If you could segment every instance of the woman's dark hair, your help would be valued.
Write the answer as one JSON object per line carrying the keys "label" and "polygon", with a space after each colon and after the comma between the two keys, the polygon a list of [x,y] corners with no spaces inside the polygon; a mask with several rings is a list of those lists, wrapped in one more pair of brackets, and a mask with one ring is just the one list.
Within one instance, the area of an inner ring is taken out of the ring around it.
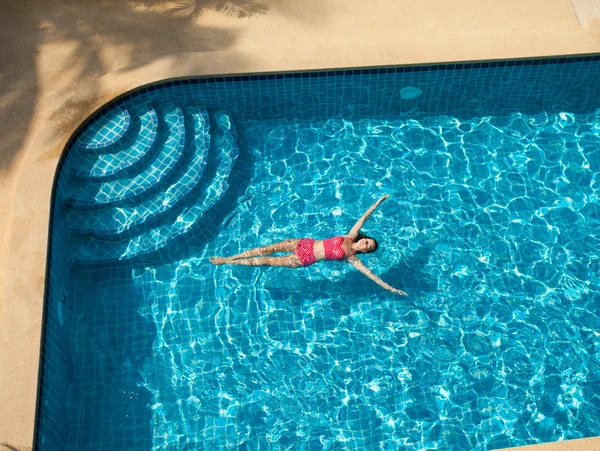
{"label": "woman's dark hair", "polygon": [[375,252],[378,248],[378,242],[373,238],[369,236],[359,233],[356,238],[355,241],[356,242],[360,241],[362,239],[368,239],[373,240],[374,244],[374,249],[369,252],[361,252],[364,253],[370,253]]}

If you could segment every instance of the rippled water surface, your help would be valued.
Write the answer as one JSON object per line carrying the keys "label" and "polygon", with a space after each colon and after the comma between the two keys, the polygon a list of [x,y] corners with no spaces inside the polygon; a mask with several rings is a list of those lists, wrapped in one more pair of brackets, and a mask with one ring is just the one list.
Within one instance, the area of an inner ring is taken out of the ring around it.
{"label": "rippled water surface", "polygon": [[[199,254],[176,263],[135,273],[135,284],[143,294],[138,312],[158,326],[152,357],[139,368],[144,386],[152,393],[153,446],[161,450],[191,442],[212,449],[244,445],[255,449],[273,442],[282,449],[398,449],[455,449],[492,448],[600,434],[598,352],[600,348],[598,292],[600,209],[596,176],[600,168],[600,124],[598,114],[583,116],[562,113],[479,118],[425,117],[416,119],[247,122],[243,124],[252,161],[250,182],[216,238]],[[384,291],[343,263],[323,263],[301,270],[209,266],[205,257],[236,252],[292,237],[326,237],[347,231],[367,207],[383,193],[392,194],[364,228],[382,244],[378,252],[363,261],[386,281],[409,292],[408,300]]]}
{"label": "rippled water surface", "polygon": [[[453,116],[415,112],[384,118],[343,115],[306,119],[250,120],[193,106],[145,105],[117,113],[81,137],[71,161],[73,180],[64,194],[67,223],[71,234],[72,306],[65,296],[57,311],[60,324],[69,323],[72,375],[68,382],[69,449],[427,450],[481,450],[600,435],[600,202],[597,177],[600,170],[600,112],[508,113],[503,116],[467,115]],[[324,238],[347,232],[366,209],[385,192],[391,194],[363,228],[381,244],[377,252],[360,258],[385,281],[410,293],[405,297],[386,292],[344,262],[324,262],[300,269],[212,266],[207,257],[229,255],[289,238]]]}

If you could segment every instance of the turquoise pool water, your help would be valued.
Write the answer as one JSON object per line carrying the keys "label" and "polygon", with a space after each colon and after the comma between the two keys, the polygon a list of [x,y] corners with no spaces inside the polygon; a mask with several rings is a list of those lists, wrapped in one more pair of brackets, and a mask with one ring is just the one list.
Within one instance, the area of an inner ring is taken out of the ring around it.
{"label": "turquoise pool water", "polygon": [[[597,175],[600,169],[600,97],[597,87],[581,95],[576,82],[589,87],[598,77],[598,61],[564,62],[537,66],[488,68],[440,67],[427,72],[321,75],[313,78],[236,80],[168,88],[122,101],[91,122],[74,139],[56,185],[52,260],[58,273],[49,285],[43,379],[37,437],[39,449],[246,449],[251,450],[488,449],[600,435],[600,278],[600,204]],[[324,238],[347,231],[368,206],[385,193],[391,194],[363,229],[381,243],[378,251],[362,261],[387,282],[410,293],[407,299],[384,291],[343,262],[328,262],[301,269],[212,266],[207,257],[232,254],[292,237]],[[403,99],[399,91],[413,85],[424,92],[417,99]],[[215,90],[234,100],[215,105]]]}

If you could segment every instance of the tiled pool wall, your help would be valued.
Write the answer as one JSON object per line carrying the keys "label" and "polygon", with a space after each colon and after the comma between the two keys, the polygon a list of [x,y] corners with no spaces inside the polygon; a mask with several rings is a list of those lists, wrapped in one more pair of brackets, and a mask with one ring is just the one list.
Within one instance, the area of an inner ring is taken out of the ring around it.
{"label": "tiled pool wall", "polygon": [[[66,217],[61,207],[51,209],[50,230],[46,279],[46,286],[42,338],[42,350],[40,360],[40,373],[38,385],[38,400],[34,446],[40,449],[66,449],[69,430],[66,399],[74,374],[71,357],[69,353],[69,325],[73,319],[68,314],[69,290],[72,284],[66,251],[68,244],[68,228],[66,224]],[[65,177],[60,177],[62,162],[57,169],[52,197],[53,206],[62,206],[61,194],[69,180]]]}
{"label": "tiled pool wall", "polygon": [[[171,81],[140,89],[110,103],[85,123],[90,123],[118,104],[126,103],[134,97],[142,96],[149,102],[164,102],[175,98],[180,105],[198,104],[209,110],[225,110],[240,119],[301,118],[407,116],[418,114],[443,114],[459,117],[474,117],[495,115],[515,111],[534,114],[545,111],[590,112],[598,109],[600,104],[600,56],[588,57],[411,67],[327,71],[319,72],[217,77]],[[53,192],[48,261],[36,428],[34,445],[40,449],[66,449],[69,433],[67,406],[70,385],[76,376],[70,350],[77,338],[69,326],[79,319],[74,318],[69,307],[76,268],[69,266],[67,255],[69,245],[65,214],[60,196],[68,182],[68,171],[70,146],[85,130],[85,124],[71,138],[58,168]],[[404,99],[401,90],[407,87],[414,87],[424,92],[416,99]],[[124,419],[124,423],[135,421],[135,417]]]}
{"label": "tiled pool wall", "polygon": [[[268,119],[281,117],[302,118],[341,116],[374,116],[407,115],[416,111],[439,114],[444,113],[458,115],[493,115],[513,109],[528,113],[548,109],[570,108],[573,112],[586,111],[597,106],[594,102],[600,89],[598,85],[600,56],[585,57],[406,67],[323,71],[297,73],[210,77],[171,81],[141,88],[108,104],[92,117],[91,122],[115,107],[141,95],[144,100],[162,102],[176,98],[180,104],[200,104],[209,109],[224,109],[241,119]],[[417,99],[402,99],[401,90],[406,87],[415,87],[424,91]]]}

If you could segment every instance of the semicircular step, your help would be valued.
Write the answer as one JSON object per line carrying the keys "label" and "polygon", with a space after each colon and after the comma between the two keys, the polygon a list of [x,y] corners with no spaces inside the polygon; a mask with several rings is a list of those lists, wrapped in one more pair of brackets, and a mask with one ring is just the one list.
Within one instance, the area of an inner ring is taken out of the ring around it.
{"label": "semicircular step", "polygon": [[238,154],[235,132],[232,121],[228,114],[223,112],[219,112],[212,115],[211,152],[215,152],[216,166],[214,177],[206,187],[202,189],[203,196],[197,196],[195,202],[190,206],[183,209],[177,216],[172,218],[172,222],[155,227],[131,238],[118,241],[105,240],[89,237],[72,238],[70,262],[86,265],[91,264],[104,264],[127,260],[145,255],[163,248],[174,239],[190,231],[203,215],[207,211],[224,195],[228,188],[228,178]]}
{"label": "semicircular step", "polygon": [[92,207],[106,205],[134,198],[140,196],[163,180],[175,166],[182,156],[185,142],[185,131],[183,114],[180,108],[174,105],[168,105],[165,110],[164,118],[168,128],[168,137],[154,160],[142,172],[127,178],[96,183],[92,182],[75,180],[70,183],[65,201],[66,205],[85,207]]}
{"label": "semicircular step", "polygon": [[195,188],[201,178],[207,159],[207,154],[210,142],[208,114],[198,108],[191,108],[185,112],[191,123],[190,155],[188,164],[182,174],[169,186],[164,190],[134,205],[98,209],[90,211],[80,210],[72,210],[67,213],[69,227],[71,235],[92,235],[102,237],[107,237],[120,234],[134,227],[147,222],[156,216],[169,210]]}
{"label": "semicircular step", "polygon": [[148,155],[156,139],[158,124],[158,118],[156,112],[152,106],[149,104],[145,111],[140,111],[134,116],[133,121],[137,123],[135,127],[135,135],[133,141],[125,148],[114,153],[97,153],[79,152],[70,172],[72,176],[85,180],[96,181],[110,177],[118,177],[120,173],[130,168]]}
{"label": "semicircular step", "polygon": [[104,149],[112,145],[121,139],[129,129],[131,122],[129,111],[120,107],[116,108],[91,124],[83,133],[76,143],[76,146],[84,150],[97,151]]}

